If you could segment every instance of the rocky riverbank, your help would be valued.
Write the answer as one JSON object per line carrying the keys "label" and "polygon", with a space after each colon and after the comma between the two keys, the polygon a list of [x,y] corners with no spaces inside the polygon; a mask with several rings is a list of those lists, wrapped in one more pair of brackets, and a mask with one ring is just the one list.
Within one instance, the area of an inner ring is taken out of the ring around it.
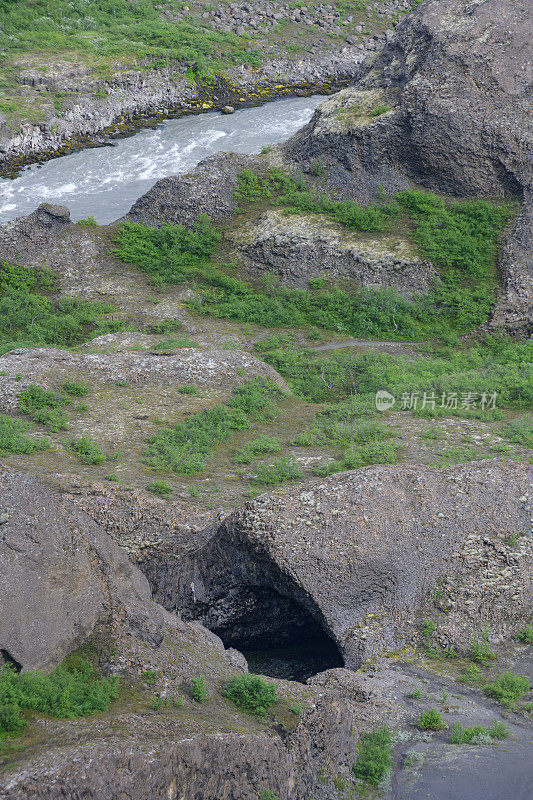
{"label": "rocky riverbank", "polygon": [[[211,84],[189,78],[185,67],[178,65],[173,69],[141,71],[129,70],[117,73],[106,85],[104,98],[97,95],[98,81],[88,75],[81,79],[81,87],[85,83],[85,95],[66,105],[59,118],[57,114],[38,122],[23,121],[14,129],[0,123],[0,177],[15,177],[24,165],[67,154],[80,149],[108,144],[115,138],[130,135],[143,128],[156,126],[168,118],[217,110],[248,107],[286,96],[304,96],[316,93],[330,94],[351,81],[364,56],[357,47],[344,46],[339,52],[292,61],[285,59],[274,60],[260,69],[241,67],[227,76],[220,76]],[[81,77],[65,66],[63,72],[59,66],[50,78],[50,85],[61,91],[61,87]],[[43,80],[42,75],[31,80]]]}
{"label": "rocky riverbank", "polygon": [[248,106],[285,96],[329,92],[348,84],[354,77],[361,61],[392,38],[394,24],[412,8],[407,0],[392,0],[363,8],[349,3],[343,8],[327,4],[308,9],[274,2],[251,6],[235,3],[223,3],[213,9],[201,1],[180,8],[160,6],[161,18],[170,25],[195,24],[204,34],[242,37],[243,63],[231,63],[202,75],[196,62],[189,59],[167,59],[163,68],[151,60],[126,61],[118,59],[97,68],[80,52],[74,60],[68,54],[60,55],[51,62],[44,54],[30,53],[10,59],[3,84],[4,99],[0,94],[0,176],[13,177],[25,164],[67,154],[83,147],[100,145],[115,137],[127,135],[143,127],[156,125],[166,118],[205,111]]}

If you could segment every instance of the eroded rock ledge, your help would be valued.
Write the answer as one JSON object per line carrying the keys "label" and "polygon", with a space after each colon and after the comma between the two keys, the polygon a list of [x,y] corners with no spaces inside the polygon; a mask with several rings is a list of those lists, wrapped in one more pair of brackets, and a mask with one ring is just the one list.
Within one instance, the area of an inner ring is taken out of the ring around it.
{"label": "eroded rock ledge", "polygon": [[[531,568],[531,518],[533,506],[533,470],[527,465],[498,459],[440,470],[426,467],[377,467],[338,474],[327,479],[283,489],[250,502],[223,522],[213,538],[187,564],[185,559],[174,569],[147,569],[155,594],[168,604],[170,595],[186,616],[198,619],[224,638],[230,629],[251,627],[267,618],[279,627],[278,636],[297,621],[296,612],[311,616],[337,642],[347,667],[355,668],[370,657],[411,646],[423,615],[437,614],[442,644],[466,651],[473,632],[487,624],[498,639],[507,639],[527,622],[533,596]],[[270,611],[281,605],[295,611],[284,618]]]}

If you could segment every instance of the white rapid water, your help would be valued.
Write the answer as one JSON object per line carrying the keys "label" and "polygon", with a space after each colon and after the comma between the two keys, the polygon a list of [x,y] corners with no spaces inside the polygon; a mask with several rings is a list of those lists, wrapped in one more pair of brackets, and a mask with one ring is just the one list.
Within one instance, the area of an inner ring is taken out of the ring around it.
{"label": "white rapid water", "polygon": [[0,179],[0,223],[31,213],[42,202],[62,204],[70,208],[72,220],[93,216],[101,225],[113,221],[128,211],[134,202],[160,178],[188,171],[208,155],[221,151],[256,153],[265,145],[286,140],[309,120],[318,104],[325,98],[321,94],[309,97],[275,101],[259,107],[240,110],[227,116],[214,112],[167,121],[155,129],[144,130],[128,138],[117,140],[113,146],[88,149],[27,168],[15,179]]}

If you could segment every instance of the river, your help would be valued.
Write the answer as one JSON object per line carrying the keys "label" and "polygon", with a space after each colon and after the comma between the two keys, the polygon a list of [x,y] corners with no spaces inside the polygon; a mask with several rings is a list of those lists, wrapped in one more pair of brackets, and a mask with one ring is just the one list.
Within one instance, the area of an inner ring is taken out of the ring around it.
{"label": "river", "polygon": [[208,155],[221,151],[257,154],[263,146],[285,140],[308,122],[318,104],[325,99],[321,94],[308,97],[278,100],[258,107],[243,109],[229,115],[213,112],[166,121],[154,129],[146,129],[130,137],[116,140],[112,146],[91,148],[26,168],[16,179],[0,179],[0,223],[32,212],[42,202],[63,204],[69,207],[73,221],[91,216],[101,224],[109,223],[126,213],[135,201],[162,177],[187,172]]}

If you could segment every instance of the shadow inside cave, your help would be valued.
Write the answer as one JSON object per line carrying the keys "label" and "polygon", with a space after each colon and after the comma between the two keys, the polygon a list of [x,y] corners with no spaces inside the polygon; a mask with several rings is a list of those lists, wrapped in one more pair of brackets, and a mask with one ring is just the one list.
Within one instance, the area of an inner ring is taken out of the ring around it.
{"label": "shadow inside cave", "polygon": [[233,647],[243,653],[248,661],[250,672],[291,680],[304,681],[311,676],[327,669],[344,666],[342,655],[335,641],[318,621],[296,600],[269,587],[247,586],[233,592],[210,607],[202,622],[221,638],[226,647]]}

